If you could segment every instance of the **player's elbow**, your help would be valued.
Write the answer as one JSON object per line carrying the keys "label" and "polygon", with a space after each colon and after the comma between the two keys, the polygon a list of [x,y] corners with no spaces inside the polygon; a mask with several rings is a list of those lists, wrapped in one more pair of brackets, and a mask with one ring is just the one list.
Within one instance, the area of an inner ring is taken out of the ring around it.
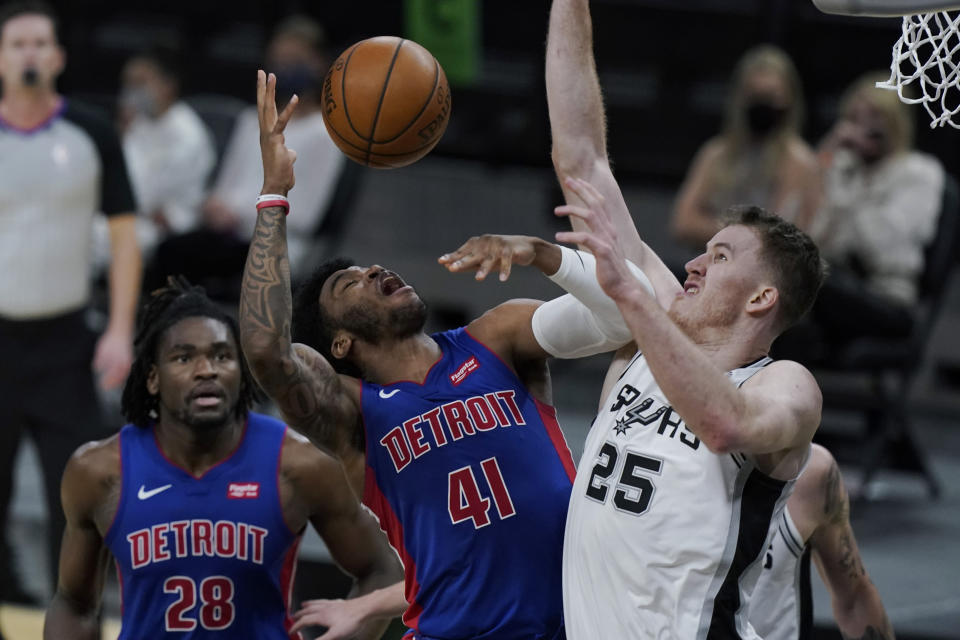
{"label": "player's elbow", "polygon": [[832,595],[832,606],[836,622],[844,633],[853,637],[859,637],[867,626],[882,628],[885,615],[879,595],[865,574],[857,582],[855,588],[835,591]]}
{"label": "player's elbow", "polygon": [[246,333],[241,331],[241,346],[248,365],[253,374],[259,379],[283,365],[283,358],[289,354],[289,345],[285,345],[275,336],[256,333]]}

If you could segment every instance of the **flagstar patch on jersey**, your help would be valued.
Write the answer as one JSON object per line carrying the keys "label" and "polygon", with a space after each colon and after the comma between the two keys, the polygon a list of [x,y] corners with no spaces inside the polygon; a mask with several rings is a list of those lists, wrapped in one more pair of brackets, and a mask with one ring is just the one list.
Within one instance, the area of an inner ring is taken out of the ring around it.
{"label": "flagstar patch on jersey", "polygon": [[260,485],[258,482],[251,482],[249,483],[230,483],[228,486],[227,497],[233,499],[247,499],[258,498]]}
{"label": "flagstar patch on jersey", "polygon": [[477,360],[476,356],[473,356],[460,365],[454,373],[450,375],[451,382],[454,386],[458,386],[465,379],[474,371],[479,368],[479,363]]}

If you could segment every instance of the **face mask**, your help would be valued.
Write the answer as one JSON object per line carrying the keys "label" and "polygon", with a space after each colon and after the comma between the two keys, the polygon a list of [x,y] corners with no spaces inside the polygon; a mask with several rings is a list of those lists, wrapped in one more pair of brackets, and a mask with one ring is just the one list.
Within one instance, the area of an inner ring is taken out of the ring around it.
{"label": "face mask", "polygon": [[303,63],[297,63],[292,65],[278,68],[274,72],[277,78],[276,89],[277,96],[284,102],[295,94],[301,96],[313,89],[317,83],[317,79],[313,69]]}
{"label": "face mask", "polygon": [[38,85],[39,81],[39,74],[37,70],[33,68],[28,68],[23,71],[22,77],[22,81],[24,86],[33,87]]}
{"label": "face mask", "polygon": [[124,107],[130,108],[137,113],[151,118],[155,117],[159,110],[157,101],[151,92],[146,87],[131,87],[122,89],[120,96],[120,104]]}
{"label": "face mask", "polygon": [[746,121],[749,129],[752,134],[758,137],[764,137],[779,126],[783,121],[787,112],[785,108],[776,106],[765,101],[756,100],[747,103],[745,110]]}

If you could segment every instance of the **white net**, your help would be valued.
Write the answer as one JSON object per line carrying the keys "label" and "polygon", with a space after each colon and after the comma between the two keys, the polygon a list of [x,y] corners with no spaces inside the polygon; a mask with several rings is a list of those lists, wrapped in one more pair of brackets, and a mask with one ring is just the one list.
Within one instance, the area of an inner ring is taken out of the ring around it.
{"label": "white net", "polygon": [[932,119],[930,128],[941,127],[948,124],[960,130],[960,53],[960,13],[952,15],[946,11],[904,16],[901,36],[894,46],[890,80],[876,84],[881,88],[896,90],[901,100],[909,104],[922,103]]}

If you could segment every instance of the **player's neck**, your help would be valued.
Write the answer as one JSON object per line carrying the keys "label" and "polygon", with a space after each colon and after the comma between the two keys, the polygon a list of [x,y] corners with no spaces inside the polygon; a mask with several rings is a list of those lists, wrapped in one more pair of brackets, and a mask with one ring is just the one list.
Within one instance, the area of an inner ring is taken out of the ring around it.
{"label": "player's neck", "polygon": [[236,450],[245,430],[245,420],[232,418],[220,426],[200,429],[186,425],[170,416],[161,416],[155,427],[157,442],[164,455],[173,463],[197,477],[228,457]]}
{"label": "player's neck", "polygon": [[699,331],[699,335],[693,337],[694,341],[706,354],[711,361],[723,371],[729,371],[743,366],[768,355],[770,347],[769,343],[757,339],[757,335],[740,331],[732,331],[728,329],[704,328]]}
{"label": "player's neck", "polygon": [[378,384],[387,384],[399,381],[411,381],[422,384],[431,368],[442,356],[442,351],[438,344],[428,335],[421,331],[411,336],[396,340],[385,340],[376,345],[363,345],[360,361],[364,363],[363,368],[364,380]]}
{"label": "player's neck", "polygon": [[9,124],[22,129],[30,129],[46,121],[56,109],[60,108],[61,98],[54,90],[42,88],[13,87],[9,90],[5,90],[0,101],[0,117]]}

